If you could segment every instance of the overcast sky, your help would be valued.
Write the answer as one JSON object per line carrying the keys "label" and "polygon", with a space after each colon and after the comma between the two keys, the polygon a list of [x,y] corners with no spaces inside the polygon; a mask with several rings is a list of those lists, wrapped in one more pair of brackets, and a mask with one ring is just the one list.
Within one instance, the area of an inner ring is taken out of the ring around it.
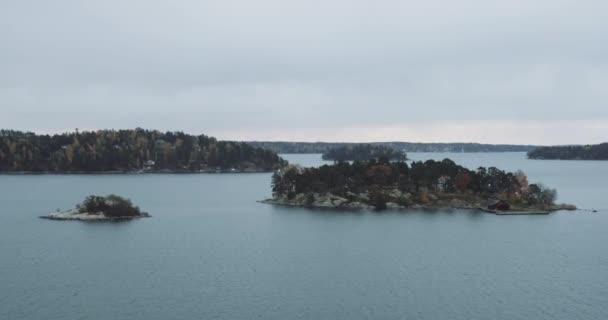
{"label": "overcast sky", "polygon": [[0,0],[0,127],[41,132],[110,128],[145,128],[211,134],[223,139],[322,141],[390,141],[517,143],[544,144],[596,143],[608,140],[608,1],[522,0],[495,1],[483,0],[368,1],[346,0],[215,0],[170,1]]}

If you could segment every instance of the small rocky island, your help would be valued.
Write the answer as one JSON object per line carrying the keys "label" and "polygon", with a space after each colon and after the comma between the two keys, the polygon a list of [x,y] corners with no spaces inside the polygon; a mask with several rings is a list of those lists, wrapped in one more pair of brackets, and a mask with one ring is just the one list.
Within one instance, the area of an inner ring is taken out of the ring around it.
{"label": "small rocky island", "polygon": [[559,210],[576,210],[576,206],[555,204],[556,190],[547,188],[541,184],[529,184],[527,176],[522,172],[506,172],[494,167],[487,168],[481,167],[476,170],[470,170],[456,164],[452,160],[413,162],[409,165],[404,161],[394,162],[373,159],[369,161],[341,162],[316,168],[306,168],[290,164],[274,174],[272,178],[273,198],[261,202],[272,204],[303,207],[324,208],[381,209],[430,208],[443,209],[448,208],[477,209],[496,214],[544,214]]}
{"label": "small rocky island", "polygon": [[65,211],[58,211],[41,217],[41,218],[53,220],[70,220],[93,221],[104,221],[127,220],[144,217],[149,217],[148,213],[142,211],[129,200],[116,195],[101,196],[91,195],[86,198],[82,203],[76,205],[76,208]]}

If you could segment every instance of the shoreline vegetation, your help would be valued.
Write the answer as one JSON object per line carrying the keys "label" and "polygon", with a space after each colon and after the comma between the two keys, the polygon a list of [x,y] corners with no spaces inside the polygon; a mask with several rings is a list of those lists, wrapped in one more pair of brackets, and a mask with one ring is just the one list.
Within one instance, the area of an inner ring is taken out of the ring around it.
{"label": "shoreline vegetation", "polygon": [[466,153],[489,152],[529,152],[537,146],[527,145],[484,144],[476,143],[425,143],[403,142],[383,142],[361,143],[333,142],[299,142],[277,141],[246,141],[250,145],[267,149],[280,154],[298,154],[325,153],[332,149],[348,146],[366,145],[370,144],[373,146],[383,146],[397,150],[402,150],[405,152],[449,152]]}
{"label": "shoreline vegetation", "polygon": [[78,131],[52,135],[38,135],[34,133],[9,130],[0,130],[0,173],[61,173],[65,174],[80,173],[180,173],[272,172],[288,163],[272,151],[257,148],[241,142],[221,141],[205,135],[195,136],[179,132],[163,132],[138,128],[131,130],[118,130]]}
{"label": "shoreline vegetation", "polygon": [[535,149],[528,152],[527,155],[529,159],[550,160],[608,160],[608,143],[601,143],[603,144],[578,146],[563,146],[541,147]]}
{"label": "shoreline vegetation", "polygon": [[142,169],[135,171],[5,171],[7,172],[0,171],[0,176],[3,175],[128,175],[151,174],[214,174],[223,173],[221,174],[230,173],[265,173],[272,172],[275,170],[265,169],[240,169],[233,168],[229,169],[211,169],[194,171],[186,170],[171,170],[167,169],[159,170],[148,170]]}
{"label": "shoreline vegetation", "polygon": [[367,144],[360,144],[356,145],[349,145],[330,149],[322,155],[322,160],[345,161],[367,161],[374,159],[385,158],[392,161],[403,161],[408,159],[405,152],[396,150],[387,146]]}
{"label": "shoreline vegetation", "polygon": [[41,216],[42,219],[57,220],[101,221],[109,221],[128,220],[146,217],[150,217],[149,213],[143,212],[128,199],[112,194],[107,196],[99,196],[93,195],[89,196],[81,203],[77,204],[74,209],[63,211],[58,210],[45,216]]}
{"label": "shoreline vegetation", "polygon": [[576,210],[576,206],[564,204],[555,204],[557,192],[540,184],[529,184],[527,176],[521,171],[513,173],[503,171],[494,167],[487,168],[481,167],[476,170],[469,170],[456,164],[452,160],[415,162],[410,165],[403,161],[391,162],[387,159],[375,160],[368,161],[342,162],[317,168],[306,168],[296,165],[290,165],[276,172],[272,178],[273,198],[260,201],[264,203],[287,206],[318,208],[361,209],[468,209],[481,210],[499,215],[530,214],[544,214],[560,210]]}

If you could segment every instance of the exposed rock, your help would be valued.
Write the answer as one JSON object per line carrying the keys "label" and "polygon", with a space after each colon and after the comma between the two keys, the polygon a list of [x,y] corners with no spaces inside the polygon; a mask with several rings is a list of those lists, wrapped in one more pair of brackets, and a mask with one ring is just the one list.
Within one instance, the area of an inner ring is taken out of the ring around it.
{"label": "exposed rock", "polygon": [[401,206],[396,203],[392,202],[388,202],[387,204],[386,202],[386,208],[393,209],[399,209],[403,207]]}
{"label": "exposed rock", "polygon": [[40,217],[53,220],[71,220],[94,221],[105,220],[108,218],[101,213],[82,213],[75,209],[59,212],[51,213],[46,216]]}
{"label": "exposed rock", "polygon": [[572,211],[577,210],[577,207],[575,205],[569,204],[562,204],[558,205],[555,205],[550,209],[555,210],[565,210]]}
{"label": "exposed rock", "polygon": [[333,206],[338,207],[342,206],[344,204],[349,201],[347,199],[339,198],[334,198],[330,200],[332,201]]}
{"label": "exposed rock", "polygon": [[116,195],[100,196],[92,195],[87,197],[84,201],[76,206],[76,208],[65,211],[51,213],[45,216],[39,218],[54,220],[71,220],[92,221],[115,220],[124,220],[145,217],[150,217],[147,213],[143,212],[129,200]]}
{"label": "exposed rock", "polygon": [[293,201],[297,204],[300,205],[304,205],[306,204],[307,194],[303,194],[297,194],[294,199]]}
{"label": "exposed rock", "polygon": [[120,220],[132,219],[135,218],[145,217],[149,217],[148,213],[144,213],[140,216],[118,217],[109,217],[101,213],[95,213],[81,212],[76,209],[72,209],[67,211],[57,212],[51,213],[45,216],[41,216],[40,218],[52,220],[69,220],[92,221]]}
{"label": "exposed rock", "polygon": [[370,199],[368,194],[366,193],[360,193],[356,195],[360,202],[361,201],[368,202]]}
{"label": "exposed rock", "polygon": [[347,197],[352,198],[357,198],[358,196],[359,195],[351,191],[347,191],[346,194]]}
{"label": "exposed rock", "polygon": [[402,197],[403,193],[400,190],[396,189],[392,189],[388,194],[389,197],[394,199],[398,199]]}
{"label": "exposed rock", "polygon": [[[392,191],[386,192],[385,195],[390,196],[386,204],[386,208],[391,209],[438,209],[449,208],[472,209],[479,209],[490,212],[481,208],[487,208],[479,203],[489,202],[488,200],[478,196],[458,194],[449,194],[445,193],[440,196],[432,193],[422,193],[428,202],[422,202],[407,192],[396,192]],[[324,194],[313,193],[311,199],[310,194],[298,194],[292,200],[285,197],[279,197],[262,201],[265,203],[300,207],[333,208],[362,209],[374,209],[375,207],[371,205],[369,201],[360,200],[361,198],[370,199],[367,193],[347,193],[347,198],[328,193]],[[548,206],[514,206],[513,209],[500,214],[538,214],[539,212],[544,214],[555,211],[564,210],[576,210],[576,206],[563,204]],[[393,199],[394,195],[400,195],[399,198]],[[89,219],[94,219],[94,217],[86,217]]]}
{"label": "exposed rock", "polygon": [[313,206],[320,207],[326,207],[331,208],[329,207],[334,207],[334,205],[332,202],[330,197],[326,196],[320,196],[317,198],[315,198],[315,202],[314,200]]}

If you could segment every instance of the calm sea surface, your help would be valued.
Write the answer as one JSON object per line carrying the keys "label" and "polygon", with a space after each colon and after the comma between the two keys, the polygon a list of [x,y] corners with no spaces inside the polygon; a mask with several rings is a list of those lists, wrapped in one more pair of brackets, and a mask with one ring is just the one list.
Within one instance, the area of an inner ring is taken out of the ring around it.
{"label": "calm sea surface", "polygon": [[[608,319],[608,162],[526,160],[524,153],[442,154],[411,153],[409,157],[415,160],[451,158],[466,167],[493,166],[509,170],[524,169],[532,182],[540,181],[559,190],[560,201],[599,211],[562,212],[545,216],[497,216],[469,211],[343,212],[281,208],[255,203],[270,196],[270,174],[128,175],[78,175],[0,176],[0,319],[317,319]],[[36,218],[58,208],[69,209],[89,194],[110,194],[126,195],[154,218],[120,223],[94,223],[49,221]],[[288,160],[309,165],[321,165],[320,155],[284,155]]]}

